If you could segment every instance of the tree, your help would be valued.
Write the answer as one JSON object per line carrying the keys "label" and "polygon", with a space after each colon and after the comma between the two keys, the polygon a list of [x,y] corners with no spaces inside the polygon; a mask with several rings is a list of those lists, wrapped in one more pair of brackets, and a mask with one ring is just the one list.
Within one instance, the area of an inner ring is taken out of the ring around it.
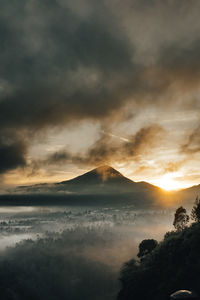
{"label": "tree", "polygon": [[139,253],[136,255],[140,258],[144,258],[147,254],[149,254],[155,249],[158,244],[158,242],[156,240],[152,239],[146,239],[142,241],[139,245]]}
{"label": "tree", "polygon": [[123,264],[123,265],[120,271],[120,277],[119,279],[124,285],[130,276],[131,277],[133,274],[138,272],[140,266],[139,262],[134,259],[131,259],[131,260]]}
{"label": "tree", "polygon": [[197,195],[195,202],[195,203],[192,209],[191,214],[191,219],[194,220],[194,221],[199,223],[200,221],[200,199]]}
{"label": "tree", "polygon": [[196,223],[191,226],[169,238],[161,241],[154,251],[145,257],[138,265],[138,266],[133,263],[128,265],[126,272],[121,273],[120,279],[122,284],[122,287],[118,295],[117,300],[127,300],[138,299],[147,300],[151,299],[156,300],[169,300],[172,293],[180,288],[192,290],[200,295],[199,273],[200,267],[200,261],[199,257],[200,249],[200,223]]}
{"label": "tree", "polygon": [[174,220],[173,224],[176,230],[179,231],[183,230],[186,226],[189,221],[189,215],[187,215],[186,209],[181,206],[182,207],[179,207],[176,211],[174,216]]}

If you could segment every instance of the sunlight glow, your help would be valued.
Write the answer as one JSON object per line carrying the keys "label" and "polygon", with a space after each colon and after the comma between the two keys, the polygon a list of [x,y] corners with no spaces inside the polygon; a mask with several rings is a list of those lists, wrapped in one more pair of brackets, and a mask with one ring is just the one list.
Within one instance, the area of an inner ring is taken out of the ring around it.
{"label": "sunlight glow", "polygon": [[180,189],[185,188],[185,184],[182,182],[177,181],[176,179],[180,174],[179,175],[176,171],[175,173],[168,173],[159,178],[152,181],[152,183],[161,188],[168,191],[172,190],[176,190]]}

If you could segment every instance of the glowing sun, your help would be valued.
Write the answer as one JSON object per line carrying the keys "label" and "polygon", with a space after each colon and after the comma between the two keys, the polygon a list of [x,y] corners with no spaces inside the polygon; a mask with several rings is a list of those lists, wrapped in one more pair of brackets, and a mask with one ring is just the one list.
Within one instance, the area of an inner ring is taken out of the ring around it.
{"label": "glowing sun", "polygon": [[153,183],[154,184],[159,187],[163,189],[168,191],[173,190],[177,190],[185,187],[183,183],[176,180],[175,178],[177,177],[177,173],[168,173],[159,178],[154,180]]}

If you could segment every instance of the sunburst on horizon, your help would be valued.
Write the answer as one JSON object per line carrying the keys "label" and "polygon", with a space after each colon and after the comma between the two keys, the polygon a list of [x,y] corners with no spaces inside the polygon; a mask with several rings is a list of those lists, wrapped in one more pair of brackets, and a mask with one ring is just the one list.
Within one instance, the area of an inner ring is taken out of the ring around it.
{"label": "sunburst on horizon", "polygon": [[151,183],[167,191],[170,191],[182,189],[190,187],[186,182],[178,181],[176,178],[181,175],[180,174],[176,172],[172,173],[167,173],[160,177],[161,178],[154,179]]}

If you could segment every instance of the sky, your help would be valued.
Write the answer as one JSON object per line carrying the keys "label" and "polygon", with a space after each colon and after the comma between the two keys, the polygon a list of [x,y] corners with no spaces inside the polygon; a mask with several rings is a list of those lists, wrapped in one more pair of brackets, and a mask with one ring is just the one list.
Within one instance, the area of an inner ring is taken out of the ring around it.
{"label": "sky", "polygon": [[200,0],[123,0],[42,0],[0,0],[0,139],[0,185],[1,189],[23,184],[31,184],[43,182],[57,182],[74,177],[101,165],[110,165],[134,181],[145,181],[169,189],[185,188],[200,183],[200,61],[199,57],[200,49]]}

